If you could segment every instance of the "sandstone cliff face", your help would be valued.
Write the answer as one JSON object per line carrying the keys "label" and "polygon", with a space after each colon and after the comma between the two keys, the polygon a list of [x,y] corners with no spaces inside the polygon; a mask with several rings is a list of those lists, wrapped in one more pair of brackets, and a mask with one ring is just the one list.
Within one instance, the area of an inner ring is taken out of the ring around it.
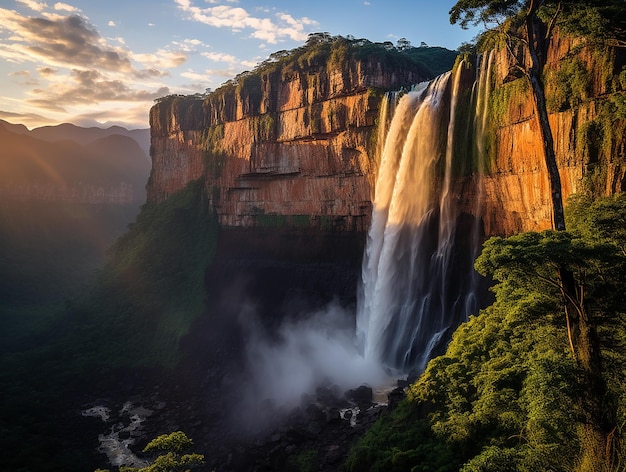
{"label": "sandstone cliff face", "polygon": [[365,230],[371,211],[371,178],[375,174],[372,136],[382,95],[373,88],[399,88],[426,79],[419,70],[389,66],[374,57],[333,68],[312,59],[301,67],[279,68],[260,77],[247,75],[206,97],[178,97],[155,104],[150,113],[153,168],[147,189],[149,200],[159,201],[185,186],[189,181],[205,177],[208,197],[216,209],[221,225],[241,227],[285,225],[353,230]]}
{"label": "sandstone cliff face", "polygon": [[[374,87],[393,89],[422,81],[420,70],[388,65],[384,59],[370,57],[330,66],[329,61],[310,56],[296,67],[275,68],[260,75],[244,74],[207,97],[170,97],[155,105],[150,112],[153,168],[147,189],[149,201],[161,201],[194,179],[205,178],[208,196],[222,225],[236,227],[273,226],[300,226],[364,231],[370,223],[373,185],[377,171],[375,159],[375,132],[381,95]],[[624,133],[626,123],[624,53],[618,50],[599,52],[574,38],[554,35],[547,59],[546,86],[564,200],[572,193],[586,191],[598,195],[611,194],[626,189],[626,147]],[[539,230],[551,227],[550,193],[535,114],[526,81],[511,76],[511,59],[504,50],[494,53],[485,139],[486,169],[482,177],[477,173],[462,176],[457,183],[460,202],[466,213],[476,214],[475,198],[480,194],[484,202],[477,216],[483,220],[486,235],[506,235],[526,230]]]}
{"label": "sandstone cliff face", "polygon": [[[623,101],[623,85],[617,80],[624,64],[624,54],[616,50],[600,52],[582,44],[578,39],[556,35],[552,39],[547,60],[546,85],[551,125],[561,180],[564,203],[572,193],[588,192],[597,195],[607,195],[626,190],[626,150],[624,110],[618,110],[619,99]],[[509,82],[510,58],[504,50],[496,54],[492,79],[495,87],[491,99],[489,119],[498,123],[490,138],[493,147],[487,173],[483,179],[484,205],[482,217],[487,235],[508,235],[521,231],[547,229],[551,227],[551,205],[549,184],[541,144],[538,140],[539,132],[530,94],[524,78]],[[505,98],[504,104],[493,103]]]}

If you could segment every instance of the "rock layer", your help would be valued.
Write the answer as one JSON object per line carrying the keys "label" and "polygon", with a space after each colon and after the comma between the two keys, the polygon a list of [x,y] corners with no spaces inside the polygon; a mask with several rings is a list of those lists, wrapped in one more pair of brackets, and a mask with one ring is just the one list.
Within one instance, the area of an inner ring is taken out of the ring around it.
{"label": "rock layer", "polygon": [[[282,69],[260,76],[242,76],[222,93],[213,93],[205,97],[169,97],[154,106],[150,112],[153,168],[147,188],[149,201],[161,201],[194,179],[205,178],[208,196],[223,226],[241,227],[286,226],[365,231],[370,222],[373,185],[377,171],[375,133],[382,89],[393,89],[423,80],[418,71],[388,66],[385,62],[370,58],[333,67],[313,62],[302,68]],[[546,87],[564,200],[572,193],[585,191],[600,195],[623,191],[625,184],[625,112],[619,108],[624,92],[624,53],[616,49],[603,51],[584,45],[580,39],[556,35],[552,39],[547,60]],[[477,192],[483,196],[480,212],[486,235],[506,235],[525,230],[539,230],[551,227],[550,194],[534,110],[525,79],[511,76],[511,59],[504,49],[495,55],[486,141],[487,161],[479,189],[474,185],[479,179],[478,173],[461,175],[458,186],[460,202],[468,213],[475,213]]]}
{"label": "rock layer", "polygon": [[147,189],[149,200],[159,201],[185,186],[189,181],[205,177],[207,192],[222,225],[240,227],[285,225],[350,230],[365,230],[371,211],[371,184],[375,171],[373,134],[381,98],[380,88],[394,89],[424,80],[422,72],[416,69],[388,66],[381,60],[370,58],[345,64],[338,68],[312,65],[296,70],[282,70],[264,75],[259,83],[246,84],[246,77],[223,93],[214,92],[207,97],[174,97],[156,104],[150,112],[153,168]]}

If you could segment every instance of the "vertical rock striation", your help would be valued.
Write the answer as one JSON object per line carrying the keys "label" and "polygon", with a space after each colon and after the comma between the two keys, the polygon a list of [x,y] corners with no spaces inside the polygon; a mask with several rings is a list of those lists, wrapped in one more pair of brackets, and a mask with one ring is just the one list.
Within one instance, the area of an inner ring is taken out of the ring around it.
{"label": "vertical rock striation", "polygon": [[428,79],[422,65],[410,61],[390,65],[387,57],[371,55],[333,64],[335,44],[329,58],[322,59],[309,53],[286,65],[243,74],[206,97],[167,97],[153,107],[150,114],[153,169],[147,188],[149,200],[159,201],[185,186],[189,181],[204,177],[209,197],[223,226],[242,227],[267,226],[295,226],[362,231],[367,227],[371,212],[371,185],[376,169],[374,154],[376,120],[381,99],[381,89],[395,89]]}
{"label": "vertical rock striation", "polygon": [[[346,41],[327,44],[325,54],[320,53],[318,44],[305,49],[295,58],[286,51],[275,53],[265,66],[240,75],[208,96],[170,96],[160,100],[150,112],[152,171],[147,188],[149,201],[161,201],[193,180],[204,178],[207,193],[223,227],[289,226],[365,231],[371,219],[373,185],[378,169],[375,150],[377,118],[383,90],[398,89],[424,80],[429,74],[417,64],[378,54],[345,54]],[[564,197],[583,190],[597,195],[614,193],[626,189],[626,160],[624,90],[626,86],[625,53],[618,49],[602,49],[584,44],[580,39],[556,34],[551,41],[545,83]],[[483,201],[480,212],[486,235],[506,235],[525,230],[541,230],[551,226],[550,192],[534,112],[525,79],[512,74],[511,59],[505,50],[495,52],[483,137],[469,136],[467,146],[468,160],[478,147],[486,159],[482,172],[480,190]],[[464,165],[454,188],[461,189],[457,198],[467,213],[475,214],[477,171],[476,164]],[[456,113],[472,117],[472,109]],[[463,107],[477,106],[461,100]]]}
{"label": "vertical rock striation", "polygon": [[[609,48],[603,49],[584,44],[582,39],[556,34],[551,41],[544,80],[564,200],[571,194],[585,192],[597,195],[607,195],[626,190],[626,141],[624,135],[626,112],[623,108],[624,92],[626,85],[622,72],[626,56],[621,50]],[[483,180],[484,196],[484,211],[482,215],[487,235],[510,235],[521,231],[546,229],[551,227],[551,208],[550,191],[535,114],[526,79],[511,77],[511,57],[503,50],[496,53],[492,78],[494,86],[489,105],[489,125],[485,138],[487,153],[486,173]]]}

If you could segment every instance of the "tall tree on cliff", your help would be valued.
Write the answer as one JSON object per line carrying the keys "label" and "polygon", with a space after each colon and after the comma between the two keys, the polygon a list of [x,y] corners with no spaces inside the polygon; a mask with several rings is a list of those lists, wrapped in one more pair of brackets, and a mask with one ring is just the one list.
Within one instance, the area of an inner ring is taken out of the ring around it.
{"label": "tall tree on cliff", "polygon": [[[594,40],[611,40],[612,45],[624,47],[626,0],[595,0],[591,1],[571,0],[459,0],[450,11],[450,23],[459,23],[464,29],[469,24],[483,24],[500,35],[514,61],[516,71],[526,77],[530,85],[550,185],[553,227],[558,231],[566,230],[560,177],[557,165],[553,137],[549,122],[543,80],[549,42],[556,26],[562,24],[565,28]],[[595,325],[585,301],[584,280],[577,280],[571,270],[561,263],[558,270],[567,328],[573,356],[580,368],[583,391],[580,395],[579,405],[585,417],[583,463],[594,464],[593,470],[604,470],[610,468],[610,424],[607,420],[603,403],[605,399],[605,389],[601,373],[601,353]]]}
{"label": "tall tree on cliff", "polygon": [[[527,52],[529,61],[518,60],[515,66],[517,72],[523,74],[530,82],[549,178],[553,210],[553,227],[558,230],[565,230],[565,225],[561,184],[555,154],[553,138],[549,123],[542,76],[546,62],[548,45],[555,28],[559,23],[573,31],[595,40],[611,41],[614,45],[625,46],[623,39],[626,26],[625,10],[626,4],[625,0],[595,0],[591,1],[571,0],[459,0],[450,11],[450,22],[465,28],[470,24],[482,24],[501,34],[508,49],[514,59],[519,59],[514,50],[520,46]],[[507,19],[517,20],[507,22]]]}

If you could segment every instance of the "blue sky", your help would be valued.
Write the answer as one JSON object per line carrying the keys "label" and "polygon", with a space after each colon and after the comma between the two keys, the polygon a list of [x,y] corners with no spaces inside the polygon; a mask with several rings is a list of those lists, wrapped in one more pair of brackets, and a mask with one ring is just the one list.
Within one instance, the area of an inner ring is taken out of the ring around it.
{"label": "blue sky", "polygon": [[321,31],[379,42],[405,38],[415,45],[425,44],[455,49],[463,42],[472,40],[477,31],[463,31],[458,25],[449,25],[448,12],[455,2],[424,0],[271,0],[263,1],[233,0],[70,0],[63,2],[36,0],[0,0],[0,119],[32,127],[68,122],[86,126],[122,125],[131,128],[148,127],[148,111],[155,98],[172,93],[190,94],[217,87],[240,72],[251,69],[275,51],[294,48],[304,43],[309,33]]}

